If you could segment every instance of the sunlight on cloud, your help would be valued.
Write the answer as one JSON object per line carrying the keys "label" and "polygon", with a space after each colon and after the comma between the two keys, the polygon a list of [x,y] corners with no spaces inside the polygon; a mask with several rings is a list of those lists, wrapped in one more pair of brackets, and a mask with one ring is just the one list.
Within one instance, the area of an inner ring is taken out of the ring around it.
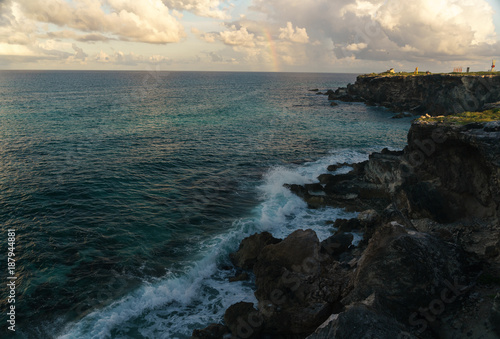
{"label": "sunlight on cloud", "polygon": [[60,27],[68,27],[85,32],[107,32],[115,35],[118,39],[141,42],[154,43],[166,43],[177,42],[186,35],[182,26],[174,16],[170,14],[169,9],[159,0],[153,0],[146,2],[140,2],[132,0],[107,0],[108,11],[104,10],[103,2],[98,0],[74,0],[71,4],[60,0],[49,0],[42,2],[26,0],[18,0],[26,17],[36,21],[54,24]]}
{"label": "sunlight on cloud", "polygon": [[238,29],[234,26],[231,26],[231,30],[227,31],[220,32],[220,36],[224,44],[231,45],[241,46],[246,47],[254,47],[255,45],[254,38],[254,34],[249,33],[246,27],[242,27]]}
{"label": "sunlight on cloud", "polygon": [[21,45],[2,43],[0,43],[0,55],[24,56],[30,56],[34,55],[33,51],[28,48],[28,47]]}
{"label": "sunlight on cloud", "polygon": [[169,8],[180,10],[190,11],[196,15],[213,18],[220,19],[229,19],[230,17],[227,12],[227,10],[219,9],[220,4],[221,6],[221,1],[217,0],[163,0],[163,3]]}
{"label": "sunlight on cloud", "polygon": [[287,22],[287,26],[285,28],[281,28],[279,29],[280,33],[279,38],[284,40],[288,40],[294,42],[301,43],[305,43],[309,42],[309,38],[308,36],[305,28],[301,28],[297,27],[296,26],[295,31],[291,22]]}
{"label": "sunlight on cloud", "polygon": [[[499,43],[493,22],[493,10],[485,0],[423,0],[408,2],[396,0],[339,0],[335,1],[319,0],[312,2],[305,2],[297,0],[278,0],[272,1],[254,0],[252,8],[266,16],[269,20],[286,25],[288,31],[291,27],[290,22],[306,29],[309,37],[314,41],[321,41],[326,46],[328,41],[333,42],[335,54],[334,62],[342,59],[379,60],[454,60],[459,57],[466,59],[497,55]],[[322,54],[329,53],[326,48]]]}

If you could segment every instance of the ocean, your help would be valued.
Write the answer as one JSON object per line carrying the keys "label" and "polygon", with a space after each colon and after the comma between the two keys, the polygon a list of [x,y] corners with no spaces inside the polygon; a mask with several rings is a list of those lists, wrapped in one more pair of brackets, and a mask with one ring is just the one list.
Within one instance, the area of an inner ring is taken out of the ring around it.
{"label": "ocean", "polygon": [[[0,260],[5,266],[1,271],[0,338],[189,338],[193,330],[222,320],[226,308],[239,301],[255,302],[252,281],[230,283],[228,279],[235,274],[228,257],[246,236],[267,230],[277,237],[285,237],[296,229],[314,229],[322,241],[334,231],[329,221],[357,215],[337,208],[308,209],[305,203],[283,187],[283,183],[298,184],[312,182],[332,164],[365,161],[371,152],[387,147],[400,149],[404,147],[411,118],[391,119],[392,113],[382,108],[356,103],[341,103],[333,108],[326,97],[308,90],[316,87],[322,92],[354,82],[356,74],[268,73],[127,71],[0,71],[0,221],[2,232]],[[8,330],[8,275],[15,274],[15,332]],[[7,272],[8,229],[15,230],[15,272]]]}

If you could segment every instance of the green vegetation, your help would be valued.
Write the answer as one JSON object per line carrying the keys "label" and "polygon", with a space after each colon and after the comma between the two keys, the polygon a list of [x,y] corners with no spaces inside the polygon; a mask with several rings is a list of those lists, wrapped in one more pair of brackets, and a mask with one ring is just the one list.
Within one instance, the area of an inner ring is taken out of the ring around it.
{"label": "green vegetation", "polygon": [[465,112],[458,114],[454,115],[431,117],[425,116],[421,116],[417,121],[433,122],[437,122],[450,124],[465,125],[471,123],[479,123],[500,120],[500,108],[495,108],[495,109],[483,111],[484,112]]}
{"label": "green vegetation", "polygon": [[[439,73],[431,73],[428,75],[441,75],[460,76],[482,76],[487,75],[487,76],[491,75],[500,76],[500,72],[489,72],[485,71],[485,72],[461,72]],[[381,73],[372,73],[360,75],[360,77],[364,77],[385,76],[415,76],[414,72],[397,72],[393,73],[387,72],[383,72]],[[428,72],[418,72],[417,76],[424,76],[429,74],[426,73]]]}

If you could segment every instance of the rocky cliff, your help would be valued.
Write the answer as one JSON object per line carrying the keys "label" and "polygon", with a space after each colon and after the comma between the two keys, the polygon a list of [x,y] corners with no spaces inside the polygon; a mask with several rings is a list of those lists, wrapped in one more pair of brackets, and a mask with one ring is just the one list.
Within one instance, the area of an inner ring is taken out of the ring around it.
{"label": "rocky cliff", "polygon": [[[257,305],[241,302],[230,307],[226,312],[223,324],[213,324],[203,330],[193,331],[193,338],[307,338],[311,339],[414,338],[500,338],[500,121],[490,121],[500,114],[500,108],[480,115],[456,117],[450,119],[423,117],[413,123],[408,134],[408,146],[401,152],[385,150],[371,155],[368,161],[356,164],[334,164],[328,168],[329,172],[319,176],[316,184],[286,186],[314,208],[331,205],[361,212],[356,219],[334,221],[335,234],[320,243],[313,230],[298,230],[284,239],[276,239],[266,232],[253,235],[243,240],[238,251],[231,255],[231,261],[239,270],[252,272],[255,278]],[[354,231],[363,233],[364,238],[356,247],[351,244]],[[353,168],[349,174],[336,174],[336,170],[347,166]]]}
{"label": "rocky cliff", "polygon": [[430,74],[428,75],[364,75],[358,76],[356,82],[334,92],[330,92],[329,99],[333,100],[354,101],[361,101],[369,104],[383,106],[398,112],[403,111],[413,112],[417,114],[444,115],[458,113],[466,111],[480,111],[486,104],[500,101],[500,75],[480,75]]}

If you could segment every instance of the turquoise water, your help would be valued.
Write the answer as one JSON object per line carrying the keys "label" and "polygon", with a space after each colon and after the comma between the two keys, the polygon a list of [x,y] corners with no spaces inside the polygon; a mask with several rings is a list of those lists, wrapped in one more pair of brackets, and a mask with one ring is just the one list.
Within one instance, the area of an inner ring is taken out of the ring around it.
{"label": "turquoise water", "polygon": [[[17,311],[17,338],[187,338],[193,330],[221,320],[226,307],[241,300],[254,301],[251,282],[227,283],[228,276],[234,275],[227,257],[245,236],[265,229],[282,238],[297,228],[314,228],[322,239],[332,232],[324,222],[351,215],[339,209],[308,210],[302,201],[284,189],[281,184],[311,182],[332,163],[364,161],[370,152],[386,146],[400,148],[404,146],[410,119],[390,119],[392,114],[383,109],[350,102],[331,107],[326,96],[310,93],[309,88],[332,89],[354,81],[355,75],[345,74],[165,72],[5,72],[0,72],[0,221],[5,240],[1,257],[6,262],[7,228],[16,228]],[[6,323],[7,298],[1,298],[2,324]],[[8,333],[6,324],[1,333]]]}

